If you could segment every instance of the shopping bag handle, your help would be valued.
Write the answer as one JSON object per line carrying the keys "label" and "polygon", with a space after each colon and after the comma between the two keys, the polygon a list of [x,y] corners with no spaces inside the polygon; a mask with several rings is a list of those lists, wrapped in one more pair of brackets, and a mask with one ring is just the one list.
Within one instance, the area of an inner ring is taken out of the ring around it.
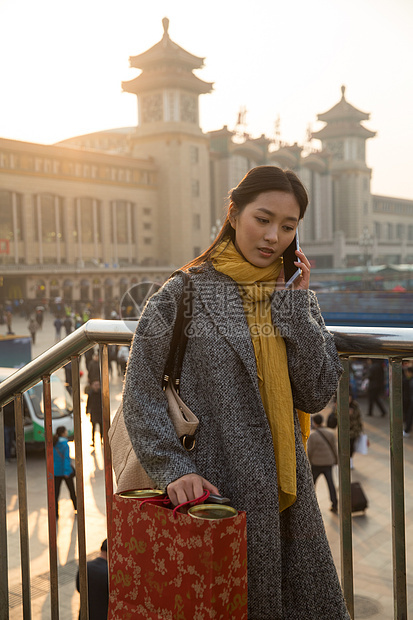
{"label": "shopping bag handle", "polygon": [[204,492],[202,496],[193,500],[190,500],[181,504],[177,505],[173,510],[173,514],[174,518],[177,518],[176,514],[179,509],[185,506],[189,505],[193,505],[195,506],[202,503],[206,500],[207,500],[210,494],[210,492],[206,489],[204,489]]}
{"label": "shopping bag handle", "polygon": [[140,502],[139,509],[140,510],[141,510],[143,505],[147,503],[163,506],[168,507],[171,503],[169,498],[167,497],[165,498],[150,498],[144,499]]}

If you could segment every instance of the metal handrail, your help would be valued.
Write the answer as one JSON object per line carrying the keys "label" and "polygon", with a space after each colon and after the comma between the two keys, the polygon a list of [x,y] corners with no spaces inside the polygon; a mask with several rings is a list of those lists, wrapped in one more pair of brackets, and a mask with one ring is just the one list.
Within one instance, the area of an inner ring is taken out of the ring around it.
{"label": "metal handrail", "polygon": [[[85,525],[83,482],[82,443],[80,413],[79,356],[97,343],[100,347],[100,354],[102,373],[102,390],[106,509],[108,526],[111,520],[112,473],[110,448],[107,435],[110,424],[110,410],[108,344],[129,344],[136,328],[136,321],[102,320],[93,319],[3,381],[0,386],[0,407],[15,399],[17,447],[23,600],[25,618],[30,619],[30,571],[27,517],[27,498],[22,403],[22,393],[42,380],[45,402],[46,457],[48,480],[53,478],[53,461],[51,447],[50,375],[70,361],[72,366],[76,467],[79,494],[78,499],[79,576],[82,620],[88,616],[86,564]],[[390,366],[390,444],[391,468],[394,602],[394,618],[401,620],[407,616],[403,457],[402,378],[402,359],[413,358],[413,328],[382,328],[328,327],[334,336],[344,369],[338,392],[339,481],[340,490],[339,498],[341,557],[341,576],[344,594],[351,617],[354,618],[353,578],[349,433],[349,357],[370,357],[388,358]],[[49,521],[49,540],[52,618],[58,618],[58,598],[56,552],[56,524],[53,513],[54,486],[51,482],[48,486]],[[7,549],[5,497],[4,451],[0,449],[0,548]],[[7,617],[7,570],[2,570],[0,577],[0,620]],[[3,434],[3,416],[0,414],[0,433]],[[7,568],[7,561],[4,556],[0,567]]]}
{"label": "metal handrail", "polygon": [[136,321],[103,320],[92,319],[65,338],[5,379],[0,385],[0,407],[3,406],[13,398],[15,394],[25,391],[32,387],[46,374],[51,374],[70,362],[73,355],[80,355],[97,344],[129,344],[136,327]]}
{"label": "metal handrail", "polygon": [[[129,344],[136,327],[136,321],[110,320],[91,319],[82,326],[10,376],[0,384],[0,407],[12,399],[16,393],[22,392],[34,386],[44,374],[51,374],[70,361],[73,355],[80,355],[96,344]],[[404,358],[413,357],[413,330],[409,328],[381,328],[377,327],[367,328],[332,326],[327,328],[333,333],[338,351],[342,356]]]}

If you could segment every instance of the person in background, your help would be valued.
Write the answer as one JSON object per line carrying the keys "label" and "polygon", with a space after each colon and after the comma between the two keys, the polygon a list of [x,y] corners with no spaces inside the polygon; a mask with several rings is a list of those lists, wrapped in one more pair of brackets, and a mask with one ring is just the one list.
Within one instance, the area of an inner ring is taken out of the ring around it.
{"label": "person in background", "polygon": [[314,483],[315,484],[318,477],[323,474],[327,482],[331,501],[331,506],[330,510],[336,514],[338,509],[336,491],[332,475],[332,468],[338,461],[338,452],[336,435],[331,429],[323,427],[323,418],[321,414],[316,414],[312,417],[313,425],[313,429],[310,434],[307,444],[307,452],[312,471]]}
{"label": "person in background", "polygon": [[61,484],[63,480],[64,480],[68,488],[75,512],[77,515],[77,501],[74,484],[74,470],[71,463],[69,452],[68,439],[68,432],[65,426],[59,426],[56,430],[53,440],[54,471],[55,493],[55,500],[56,520],[59,516],[58,502]]}
{"label": "person in background", "polygon": [[70,362],[64,366],[65,376],[65,380],[66,388],[70,395],[72,395],[73,391],[72,382],[72,363]]}
{"label": "person in background", "polygon": [[[363,428],[362,417],[359,403],[353,398],[352,393],[349,396],[349,417],[350,449],[350,466],[353,470],[353,458],[355,442],[363,432]],[[337,426],[337,399],[335,399],[334,406],[327,419],[327,427],[334,430]]]}
{"label": "person in background", "polygon": [[12,335],[13,333],[12,328],[12,324],[13,316],[11,311],[9,309],[6,313],[7,335]]}
{"label": "person in background", "polygon": [[[111,378],[114,376],[114,365],[117,370],[118,366],[117,358],[118,350],[118,346],[115,344],[108,346],[108,352],[109,370],[109,374]],[[120,376],[118,370],[116,375]]]}
{"label": "person in background", "polygon": [[33,345],[36,341],[36,335],[39,328],[39,325],[37,321],[33,318],[31,318],[28,325],[28,329],[31,335]]}
{"label": "person in background", "polygon": [[67,315],[64,320],[63,324],[65,329],[66,335],[67,336],[72,332],[73,326],[73,322],[71,317],[69,316],[71,315]]}
{"label": "person in background", "polygon": [[91,386],[94,381],[100,381],[100,372],[99,353],[92,351],[92,357],[87,365],[88,377],[88,381]]}
{"label": "person in background", "polygon": [[[87,562],[88,605],[89,613],[89,620],[106,620],[108,613],[109,596],[108,579],[107,540],[106,538],[102,543],[99,557]],[[76,588],[80,593],[79,574],[78,570],[76,578]],[[80,618],[80,610],[79,612],[79,620]]]}
{"label": "person in background", "polygon": [[55,319],[54,323],[55,331],[55,341],[58,342],[61,340],[61,331],[63,324],[61,318],[57,316]]}
{"label": "person in background", "polygon": [[384,391],[385,383],[385,378],[384,374],[383,361],[379,359],[367,359],[368,399],[368,416],[373,416],[373,408],[375,403],[380,410],[383,418],[387,412],[382,402],[381,397]]}
{"label": "person in background", "polygon": [[126,370],[126,367],[129,355],[129,349],[130,348],[125,345],[123,345],[118,348],[117,356],[118,368],[118,372],[119,376],[123,378]]}
{"label": "person in background", "polygon": [[337,415],[337,394],[335,394],[331,400],[332,406],[328,415],[327,418],[326,426],[329,428],[333,430],[337,428],[338,424]]}
{"label": "person in background", "polygon": [[95,447],[95,442],[94,438],[97,425],[99,425],[100,436],[101,438],[101,443],[103,443],[103,421],[102,417],[103,413],[102,410],[101,387],[99,380],[95,380],[91,383],[86,406],[86,413],[90,414],[92,429],[92,438],[91,447]]}
{"label": "person in background", "polygon": [[37,308],[36,311],[36,320],[38,324],[38,327],[41,331],[43,323],[44,319],[44,310],[41,308]]}
{"label": "person in background", "polygon": [[349,396],[349,423],[350,427],[349,431],[350,437],[350,466],[353,470],[353,458],[355,443],[358,438],[363,432],[363,426],[361,412],[359,404],[353,397],[351,393]]}
{"label": "person in background", "polygon": [[89,364],[92,359],[95,352],[94,346],[85,352],[83,358],[84,356],[85,365],[87,371]]}

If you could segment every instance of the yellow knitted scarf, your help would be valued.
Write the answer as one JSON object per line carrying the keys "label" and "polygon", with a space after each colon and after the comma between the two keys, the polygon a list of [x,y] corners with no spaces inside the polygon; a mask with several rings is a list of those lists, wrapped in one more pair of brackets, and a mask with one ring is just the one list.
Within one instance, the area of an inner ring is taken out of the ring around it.
{"label": "yellow knitted scarf", "polygon": [[[282,264],[281,258],[268,267],[260,268],[253,265],[244,259],[231,241],[224,240],[216,249],[212,257],[212,262],[215,269],[227,275],[237,282],[248,324],[255,354],[259,389],[272,434],[278,479],[278,488],[280,512],[292,505],[296,498],[296,465],[293,408],[293,401],[289,377],[285,342],[274,327],[271,315],[271,299]],[[309,434],[309,429],[302,428],[303,437]],[[307,426],[310,415],[302,414]]]}

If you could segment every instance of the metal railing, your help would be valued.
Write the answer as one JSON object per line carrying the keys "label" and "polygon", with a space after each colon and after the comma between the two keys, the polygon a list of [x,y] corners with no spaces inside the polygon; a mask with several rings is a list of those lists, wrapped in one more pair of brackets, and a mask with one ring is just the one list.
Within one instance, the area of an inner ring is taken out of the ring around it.
{"label": "metal railing", "polygon": [[[56,519],[54,493],[52,419],[50,375],[68,363],[72,362],[72,377],[76,482],[77,486],[79,574],[81,620],[88,619],[84,487],[82,449],[81,404],[79,356],[93,346],[99,345],[100,354],[103,419],[104,459],[107,525],[111,524],[111,501],[113,490],[111,455],[108,437],[110,422],[110,398],[108,344],[130,344],[137,322],[91,320],[5,380],[0,385],[0,408],[14,399],[15,408],[17,464],[23,610],[23,617],[27,620],[31,619],[31,592],[25,448],[23,421],[23,393],[41,380],[43,385],[48,511],[51,619],[59,619]],[[390,371],[390,433],[394,614],[396,620],[407,620],[403,444],[402,389],[402,359],[413,357],[413,329],[329,327],[334,334],[344,369],[338,392],[339,488],[340,537],[341,555],[341,577],[344,594],[351,617],[354,618],[354,604],[350,476],[349,359],[353,357],[375,357],[388,359]],[[3,415],[0,417],[0,620],[9,619],[5,464]]]}

